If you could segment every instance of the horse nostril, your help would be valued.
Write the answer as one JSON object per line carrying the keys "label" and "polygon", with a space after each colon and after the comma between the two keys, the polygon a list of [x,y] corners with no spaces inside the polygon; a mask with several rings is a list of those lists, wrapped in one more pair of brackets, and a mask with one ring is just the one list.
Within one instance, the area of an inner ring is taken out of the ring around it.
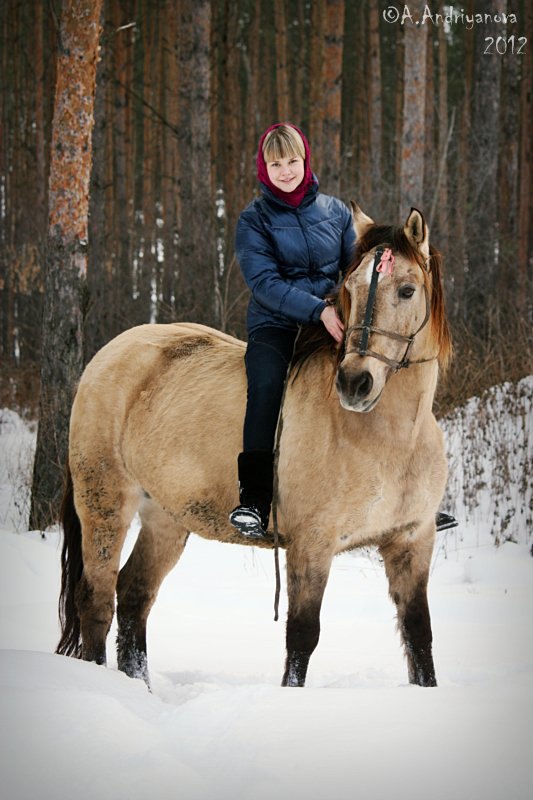
{"label": "horse nostril", "polygon": [[373,379],[371,373],[366,371],[353,375],[348,370],[340,369],[337,376],[337,388],[344,396],[359,400],[365,398],[371,392],[373,385]]}
{"label": "horse nostril", "polygon": [[361,399],[369,395],[373,385],[373,379],[371,373],[367,371],[365,371],[355,376],[354,376],[351,382],[351,390],[354,397]]}

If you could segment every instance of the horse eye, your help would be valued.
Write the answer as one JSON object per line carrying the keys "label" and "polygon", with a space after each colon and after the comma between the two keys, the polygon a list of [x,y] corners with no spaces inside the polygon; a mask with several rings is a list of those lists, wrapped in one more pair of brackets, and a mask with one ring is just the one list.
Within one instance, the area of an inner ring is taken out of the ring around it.
{"label": "horse eye", "polygon": [[415,291],[415,287],[411,285],[405,285],[400,287],[398,291],[399,297],[403,299],[409,299],[414,295]]}

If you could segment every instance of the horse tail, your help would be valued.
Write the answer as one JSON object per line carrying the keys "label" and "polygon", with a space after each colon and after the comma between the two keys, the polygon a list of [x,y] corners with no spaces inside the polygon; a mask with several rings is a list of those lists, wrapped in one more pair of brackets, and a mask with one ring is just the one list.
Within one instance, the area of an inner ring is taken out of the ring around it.
{"label": "horse tail", "polygon": [[56,653],[77,658],[81,657],[81,636],[80,621],[75,600],[75,593],[83,572],[83,566],[81,524],[74,505],[73,486],[71,471],[67,460],[65,488],[61,508],[60,517],[63,530],[63,544],[61,558],[62,576],[58,607],[61,630],[61,638],[57,646]]}

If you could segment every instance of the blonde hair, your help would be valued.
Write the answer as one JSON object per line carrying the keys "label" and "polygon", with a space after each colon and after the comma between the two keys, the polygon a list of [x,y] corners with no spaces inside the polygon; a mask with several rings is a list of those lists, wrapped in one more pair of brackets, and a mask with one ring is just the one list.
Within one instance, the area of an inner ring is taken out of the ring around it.
{"label": "blonde hair", "polygon": [[275,161],[281,158],[288,158],[294,156],[298,156],[305,160],[305,149],[303,141],[298,131],[287,125],[280,125],[268,133],[263,144],[262,151],[265,162]]}

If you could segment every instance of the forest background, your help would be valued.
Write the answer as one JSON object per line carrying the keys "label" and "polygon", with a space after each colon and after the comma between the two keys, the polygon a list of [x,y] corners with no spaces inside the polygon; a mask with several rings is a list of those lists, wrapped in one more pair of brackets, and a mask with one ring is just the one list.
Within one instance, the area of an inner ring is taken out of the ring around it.
{"label": "forest background", "polygon": [[[93,114],[84,122],[91,133],[88,239],[77,242],[86,255],[87,269],[78,299],[82,318],[84,362],[123,329],[146,322],[198,321],[244,338],[248,294],[234,257],[234,230],[239,213],[257,191],[254,163],[259,134],[274,121],[289,120],[302,127],[311,141],[313,168],[324,192],[355,200],[376,222],[403,223],[412,205],[424,212],[433,243],[444,255],[445,287],[456,352],[455,364],[441,382],[436,409],[439,414],[491,385],[532,373],[532,192],[531,172],[533,4],[525,0],[467,0],[461,5],[342,0],[98,0],[100,31]],[[46,273],[50,258],[50,179],[55,93],[66,47],[60,30],[64,13],[77,0],[3,0],[0,9],[0,307],[1,403],[36,416],[43,343]]]}

